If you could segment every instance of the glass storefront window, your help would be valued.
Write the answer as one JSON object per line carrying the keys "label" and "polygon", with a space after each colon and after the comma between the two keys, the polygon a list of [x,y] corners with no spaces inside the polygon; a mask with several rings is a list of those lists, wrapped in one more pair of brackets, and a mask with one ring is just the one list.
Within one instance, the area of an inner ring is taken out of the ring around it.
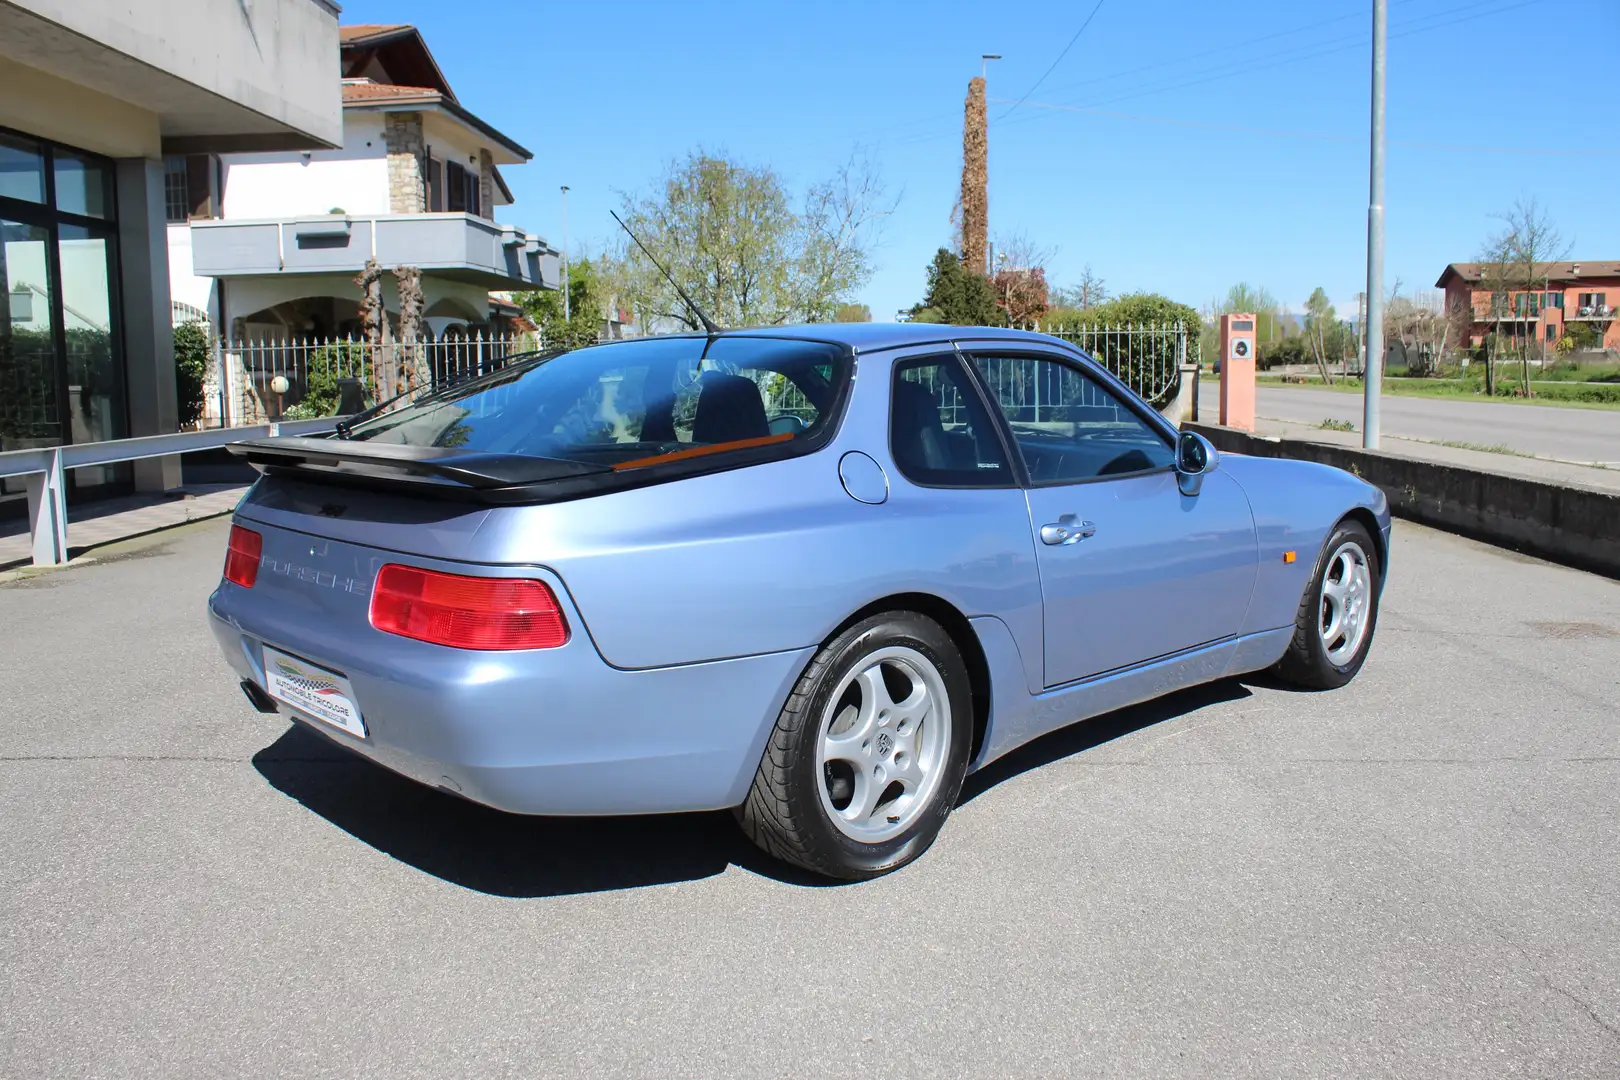
{"label": "glass storefront window", "polygon": [[[91,235],[84,227],[64,224],[59,227],[59,252],[64,335],[66,347],[70,442],[75,444],[116,438],[123,434],[124,410],[112,328],[112,302],[108,240]],[[76,483],[80,487],[110,482],[114,470],[98,467],[77,470]]]}
{"label": "glass storefront window", "polygon": [[[5,288],[6,304],[0,308],[0,451],[57,445],[61,440],[52,296],[47,269],[49,233],[45,228],[0,218],[0,284]],[[7,495],[26,491],[22,477],[0,481]]]}
{"label": "glass storefront window", "polygon": [[[118,307],[115,184],[112,161],[16,132],[0,130],[0,301],[0,451],[122,438],[128,431]],[[69,497],[106,491],[107,485],[128,483],[132,471],[127,464],[71,470]],[[0,481],[0,516],[15,511],[25,487],[21,478]]]}
{"label": "glass storefront window", "polygon": [[108,218],[113,216],[111,169],[102,162],[77,155],[63,149],[57,149],[53,152],[56,208],[61,211],[89,217]]}
{"label": "glass storefront window", "polygon": [[45,202],[45,179],[43,150],[37,142],[0,131],[0,196],[36,203]]}

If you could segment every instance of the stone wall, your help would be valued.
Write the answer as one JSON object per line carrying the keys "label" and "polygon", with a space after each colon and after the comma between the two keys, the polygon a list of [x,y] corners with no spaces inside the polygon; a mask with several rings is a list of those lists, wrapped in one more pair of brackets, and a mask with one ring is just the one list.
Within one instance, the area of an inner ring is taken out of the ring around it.
{"label": "stone wall", "polygon": [[480,211],[483,218],[493,220],[496,189],[494,177],[494,165],[490,151],[481,148],[479,152],[480,186]]}
{"label": "stone wall", "polygon": [[384,135],[387,153],[390,213],[423,213],[426,209],[425,188],[422,167],[424,148],[422,114],[414,112],[386,114]]}

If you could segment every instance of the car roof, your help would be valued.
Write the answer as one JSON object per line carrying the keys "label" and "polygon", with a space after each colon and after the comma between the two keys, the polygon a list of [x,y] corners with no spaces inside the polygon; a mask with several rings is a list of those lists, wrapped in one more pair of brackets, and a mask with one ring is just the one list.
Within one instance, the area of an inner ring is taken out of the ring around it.
{"label": "car roof", "polygon": [[745,336],[822,341],[845,345],[857,352],[867,352],[897,347],[971,340],[1001,340],[1063,344],[1059,339],[1027,331],[1000,328],[918,323],[815,323],[790,326],[752,328],[722,331],[721,336]]}

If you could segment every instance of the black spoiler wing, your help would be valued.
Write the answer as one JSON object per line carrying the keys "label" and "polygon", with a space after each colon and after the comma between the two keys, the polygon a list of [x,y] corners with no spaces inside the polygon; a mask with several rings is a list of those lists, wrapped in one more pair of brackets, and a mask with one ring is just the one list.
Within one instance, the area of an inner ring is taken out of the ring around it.
{"label": "black spoiler wing", "polygon": [[442,494],[456,494],[507,502],[501,495],[514,496],[534,486],[613,473],[610,466],[553,458],[362,441],[286,436],[275,438],[246,440],[228,445],[229,453],[246,460],[261,472],[275,471],[343,482],[383,481],[388,484],[426,485]]}

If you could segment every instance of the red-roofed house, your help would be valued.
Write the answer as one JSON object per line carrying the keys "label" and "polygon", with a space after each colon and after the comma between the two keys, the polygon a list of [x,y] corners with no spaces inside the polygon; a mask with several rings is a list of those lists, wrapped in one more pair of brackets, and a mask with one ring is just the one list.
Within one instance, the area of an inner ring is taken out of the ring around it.
{"label": "red-roofed house", "polygon": [[1445,310],[1449,313],[1472,311],[1468,345],[1477,345],[1494,330],[1511,337],[1531,336],[1549,350],[1574,326],[1590,326],[1602,348],[1620,348],[1620,261],[1537,263],[1528,281],[1521,281],[1522,267],[1508,267],[1503,275],[1505,282],[1494,282],[1490,263],[1454,263],[1447,266],[1435,285],[1445,291]]}
{"label": "red-roofed house", "polygon": [[[167,188],[174,301],[204,310],[216,328],[231,339],[320,338],[358,333],[361,292],[353,278],[373,256],[386,271],[405,264],[421,269],[428,331],[434,336],[487,329],[492,316],[491,292],[557,287],[560,261],[546,240],[495,220],[496,211],[514,200],[499,171],[531,160],[531,152],[462,105],[416,27],[404,24],[341,26],[334,76],[341,84],[343,145],[328,151],[199,155],[169,159]],[[384,306],[397,317],[399,299],[391,276],[384,278]]]}

